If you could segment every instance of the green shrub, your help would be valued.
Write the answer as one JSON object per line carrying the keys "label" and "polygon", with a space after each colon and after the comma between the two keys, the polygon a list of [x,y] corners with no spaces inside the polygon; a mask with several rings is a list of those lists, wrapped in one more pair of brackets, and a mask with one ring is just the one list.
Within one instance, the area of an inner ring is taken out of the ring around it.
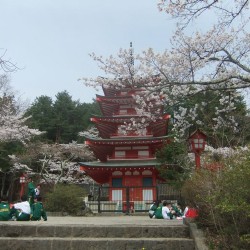
{"label": "green shrub", "polygon": [[77,215],[82,208],[83,206],[83,198],[86,194],[86,191],[81,187],[76,185],[70,184],[57,184],[52,192],[46,194],[46,199],[45,206],[47,211],[54,212],[58,212],[67,213],[71,215]]}
{"label": "green shrub", "polygon": [[250,243],[249,239],[250,231],[250,166],[250,152],[237,155],[237,157],[227,158],[222,163],[224,167],[217,171],[204,170],[198,171],[188,180],[185,183],[183,187],[182,194],[189,203],[199,209],[199,216],[197,219],[198,224],[206,230],[209,241],[210,249],[250,249]]}
{"label": "green shrub", "polygon": [[160,165],[156,167],[159,172],[161,177],[171,183],[171,185],[174,185],[177,189],[181,187],[183,183],[190,175],[192,169],[190,163],[189,165],[189,160],[187,152],[187,148],[183,142],[178,142],[174,141],[169,144],[168,144],[156,152],[156,157]]}

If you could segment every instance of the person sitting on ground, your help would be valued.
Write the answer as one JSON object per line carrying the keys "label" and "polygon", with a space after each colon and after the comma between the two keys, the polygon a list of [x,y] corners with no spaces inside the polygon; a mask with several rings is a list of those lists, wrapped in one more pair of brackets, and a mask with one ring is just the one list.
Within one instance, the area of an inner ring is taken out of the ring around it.
{"label": "person sitting on ground", "polygon": [[39,196],[40,197],[35,197],[34,202],[31,207],[31,220],[34,221],[40,221],[42,216],[44,221],[47,221],[47,215],[45,210],[41,201],[41,197]]}
{"label": "person sitting on ground", "polygon": [[173,214],[176,212],[173,210],[172,209],[171,203],[167,202],[168,201],[163,201],[162,212],[162,217],[165,219],[173,219]]}
{"label": "person sitting on ground", "polygon": [[188,208],[184,210],[185,212],[184,217],[189,218],[196,218],[198,215],[198,210],[196,208],[190,207],[185,207]]}
{"label": "person sitting on ground", "polygon": [[183,215],[184,219],[185,218],[189,208],[189,206],[187,205],[184,210]]}
{"label": "person sitting on ground", "polygon": [[21,198],[21,202],[17,203],[15,203],[11,209],[10,215],[12,219],[13,215],[17,221],[29,221],[30,219],[30,213],[31,211],[29,202],[27,200],[27,196],[25,195],[24,194]]}
{"label": "person sitting on ground", "polygon": [[10,218],[10,206],[7,200],[7,197],[6,196],[2,196],[1,198],[0,207],[0,221],[8,221]]}
{"label": "person sitting on ground", "polygon": [[160,201],[156,200],[151,204],[149,211],[149,217],[152,218],[154,217],[156,209],[159,207]]}
{"label": "person sitting on ground", "polygon": [[158,204],[160,205],[156,208],[153,218],[159,219],[163,219],[162,212],[163,205],[162,207],[163,202],[162,204]]}
{"label": "person sitting on ground", "polygon": [[174,217],[182,217],[183,215],[181,211],[181,209],[179,205],[177,205],[177,206],[173,204],[172,207],[173,212],[174,210]]}

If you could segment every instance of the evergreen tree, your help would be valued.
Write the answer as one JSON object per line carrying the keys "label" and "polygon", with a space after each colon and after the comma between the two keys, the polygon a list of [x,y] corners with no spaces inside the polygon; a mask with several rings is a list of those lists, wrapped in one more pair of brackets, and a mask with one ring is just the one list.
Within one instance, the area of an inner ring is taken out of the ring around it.
{"label": "evergreen tree", "polygon": [[30,116],[30,117],[27,121],[28,125],[33,128],[37,128],[41,131],[46,131],[46,133],[43,137],[49,140],[53,141],[54,130],[53,121],[54,117],[53,106],[53,102],[51,98],[47,96],[41,96],[36,98],[34,102],[29,109],[28,108],[24,116]]}
{"label": "evergreen tree", "polygon": [[34,128],[38,128],[42,131],[46,131],[44,138],[45,140],[58,143],[67,143],[79,140],[78,133],[86,129],[87,129],[90,124],[90,117],[94,114],[100,114],[99,108],[97,103],[81,103],[78,101],[74,101],[67,91],[62,91],[64,92],[59,92],[56,96],[56,100],[53,102],[52,98],[45,96],[38,97],[25,114],[25,116],[31,116],[28,121],[29,126]]}

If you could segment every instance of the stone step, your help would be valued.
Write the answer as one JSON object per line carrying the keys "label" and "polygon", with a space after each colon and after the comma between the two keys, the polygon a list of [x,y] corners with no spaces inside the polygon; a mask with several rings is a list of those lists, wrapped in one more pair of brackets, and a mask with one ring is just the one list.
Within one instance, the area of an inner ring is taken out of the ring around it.
{"label": "stone step", "polygon": [[130,226],[122,225],[121,226],[115,225],[50,225],[46,225],[46,223],[37,225],[25,224],[19,225],[17,221],[16,223],[11,225],[6,223],[0,225],[0,233],[1,237],[46,237],[50,238],[55,237],[87,238],[91,237],[98,238],[110,238],[108,237],[117,238],[172,238],[190,238],[190,232],[188,226],[182,224],[173,226],[165,226],[157,225],[159,226],[129,225]]}
{"label": "stone step", "polygon": [[4,237],[0,237],[0,242],[1,250],[23,250],[21,249],[30,250],[72,250],[119,250],[174,250],[193,250],[195,249],[193,240],[185,238],[75,238],[69,237],[61,238],[57,237],[53,238],[41,237],[37,238],[25,237],[20,238]]}

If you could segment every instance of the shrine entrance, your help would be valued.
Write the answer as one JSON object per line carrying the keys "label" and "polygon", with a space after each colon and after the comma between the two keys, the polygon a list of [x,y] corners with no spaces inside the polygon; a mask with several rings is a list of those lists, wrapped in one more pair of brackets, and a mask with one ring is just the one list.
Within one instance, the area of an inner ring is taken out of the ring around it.
{"label": "shrine entrance", "polygon": [[139,201],[142,200],[142,187],[141,178],[138,178],[138,176],[126,176],[124,182],[124,186],[129,188],[129,190],[126,195],[131,202],[135,201]]}

